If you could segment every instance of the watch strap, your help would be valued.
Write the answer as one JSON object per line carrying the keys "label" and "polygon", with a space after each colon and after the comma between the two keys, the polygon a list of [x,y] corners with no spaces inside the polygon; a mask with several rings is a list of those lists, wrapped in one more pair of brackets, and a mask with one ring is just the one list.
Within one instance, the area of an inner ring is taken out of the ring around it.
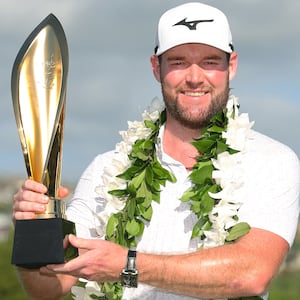
{"label": "watch strap", "polygon": [[136,251],[134,250],[128,250],[127,261],[126,266],[126,270],[131,271],[137,270],[136,269]]}
{"label": "watch strap", "polygon": [[132,288],[136,288],[138,285],[138,272],[136,268],[136,252],[137,251],[129,249],[131,250],[128,250],[126,265],[124,269],[122,271],[120,275],[121,279],[121,282],[122,286]]}

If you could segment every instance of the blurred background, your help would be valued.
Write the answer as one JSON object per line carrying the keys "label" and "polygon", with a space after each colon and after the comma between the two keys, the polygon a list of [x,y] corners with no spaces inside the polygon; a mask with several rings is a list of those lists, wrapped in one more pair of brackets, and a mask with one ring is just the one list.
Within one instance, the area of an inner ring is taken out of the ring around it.
{"label": "blurred background", "polygon": [[[141,112],[146,108],[155,96],[160,96],[160,86],[153,78],[148,57],[153,53],[157,21],[162,12],[178,4],[189,1],[165,0],[142,1],[138,0],[119,1],[113,0],[42,0],[0,0],[0,39],[1,43],[0,94],[0,174],[25,176],[25,168],[11,102],[10,83],[11,69],[17,53],[30,32],[52,11],[63,25],[69,45],[70,63],[68,83],[63,165],[63,180],[76,181],[81,173],[96,154],[113,148],[115,143],[121,139],[117,131],[127,129],[127,120],[139,120]],[[237,76],[232,83],[233,93],[240,98],[241,110],[249,112],[250,118],[256,122],[255,128],[289,145],[300,156],[299,120],[300,110],[299,84],[300,80],[299,73],[300,27],[297,21],[300,13],[300,2],[296,0],[283,1],[279,0],[250,0],[208,1],[204,1],[223,10],[228,16],[233,35],[235,47],[239,54],[239,67]]]}
{"label": "blurred background", "polygon": [[[97,154],[113,148],[120,139],[118,132],[127,128],[127,120],[140,120],[142,111],[147,108],[153,97],[160,96],[160,86],[154,79],[150,66],[149,58],[153,52],[157,21],[164,11],[176,5],[190,1],[162,0],[143,1],[139,0],[118,1],[114,0],[22,0],[0,0],[0,57],[1,61],[0,78],[0,234],[4,233],[0,248],[11,247],[8,233],[10,229],[10,212],[13,193],[26,176],[25,166],[14,117],[10,88],[11,69],[18,51],[32,30],[50,13],[54,13],[63,25],[68,40],[70,65],[68,82],[62,178],[62,182],[72,190],[84,169]],[[240,98],[241,112],[248,112],[251,120],[255,120],[255,129],[264,133],[288,145],[300,156],[300,99],[298,90],[300,85],[299,69],[300,29],[298,22],[300,11],[300,2],[296,0],[242,0],[202,0],[223,10],[228,17],[233,35],[235,48],[239,55],[239,67],[237,76],[231,84],[234,94]],[[8,289],[1,286],[3,281],[0,277],[0,295]],[[300,292],[299,288],[295,298],[285,297],[276,299],[299,299]],[[8,259],[1,255],[0,264],[7,263]],[[300,257],[293,253],[293,266]],[[13,299],[11,294],[6,299]]]}

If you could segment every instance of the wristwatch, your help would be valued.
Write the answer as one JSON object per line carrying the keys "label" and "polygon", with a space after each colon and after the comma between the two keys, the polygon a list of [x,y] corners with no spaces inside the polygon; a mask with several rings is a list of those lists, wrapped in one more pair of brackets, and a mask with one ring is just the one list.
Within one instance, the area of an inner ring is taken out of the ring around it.
{"label": "wristwatch", "polygon": [[138,285],[138,272],[136,268],[136,251],[134,250],[128,250],[127,261],[125,268],[122,271],[120,275],[121,279],[121,282],[122,286],[132,288],[136,288]]}

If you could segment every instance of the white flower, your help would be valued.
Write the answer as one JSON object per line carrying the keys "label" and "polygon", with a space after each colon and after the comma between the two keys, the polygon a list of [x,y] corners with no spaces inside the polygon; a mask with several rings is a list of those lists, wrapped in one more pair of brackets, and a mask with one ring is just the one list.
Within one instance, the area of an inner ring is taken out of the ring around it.
{"label": "white flower", "polygon": [[226,143],[233,149],[243,152],[247,138],[252,134],[250,130],[254,123],[255,122],[249,122],[248,114],[244,113],[238,116],[238,98],[234,97],[235,96],[230,96],[227,105],[227,115],[228,121],[227,130],[222,133],[222,137],[226,139]]}
{"label": "white flower", "polygon": [[239,103],[239,99],[236,97],[232,95],[230,95],[228,100],[227,103],[226,110],[227,108],[227,117],[229,118],[233,118],[238,115],[239,109],[238,111]]}
{"label": "white flower", "polygon": [[[156,114],[158,113],[159,114],[165,109],[165,105],[163,101],[161,101],[158,97],[154,97],[156,98],[153,98],[150,106],[148,109],[149,113],[152,114],[154,112]],[[156,120],[158,118],[157,116]]]}
{"label": "white flower", "polygon": [[126,131],[121,131],[119,132],[124,142],[130,146],[131,146],[139,139],[141,139],[147,137],[151,132],[151,130],[145,126],[143,122],[133,121],[135,122],[128,121],[128,130]]}
{"label": "white flower", "polygon": [[222,133],[222,137],[226,139],[226,143],[230,148],[241,151],[235,154],[231,154],[226,151],[218,154],[217,159],[212,159],[212,162],[215,169],[212,173],[212,177],[215,181],[223,189],[217,193],[208,193],[214,199],[219,200],[212,210],[209,214],[209,218],[212,224],[211,230],[205,231],[206,239],[202,242],[202,246],[207,248],[219,245],[223,245],[228,234],[228,229],[237,224],[236,216],[241,205],[241,201],[239,193],[240,188],[243,184],[240,179],[243,178],[243,170],[241,166],[241,156],[245,150],[246,140],[252,135],[250,130],[253,125],[254,124],[249,122],[248,114],[243,114],[239,116],[238,112],[238,98],[231,96],[230,97],[227,104],[227,114],[228,122],[226,131]]}
{"label": "white flower", "polygon": [[226,143],[233,149],[240,151],[244,150],[246,140],[250,134],[250,130],[254,123],[252,121],[250,124],[248,114],[244,113],[234,119],[229,119],[228,122],[227,131],[222,133],[222,137],[226,139]]}
{"label": "white flower", "polygon": [[165,108],[165,106],[163,102],[157,97],[155,97],[152,101],[150,106],[149,106],[147,110],[142,113],[143,120],[148,120],[154,122],[159,118],[160,114]]}
{"label": "white flower", "polygon": [[240,157],[239,153],[232,155],[226,151],[219,154],[218,153],[217,159],[212,159],[213,166],[217,169],[212,172],[212,177],[221,187],[223,190],[227,185],[227,187],[233,184],[235,185],[234,190],[240,186],[236,184],[239,182],[239,178],[241,178],[243,172],[241,168],[239,168],[240,161]]}
{"label": "white flower", "polygon": [[97,282],[93,281],[89,281],[82,279],[78,279],[81,281],[86,283],[85,287],[83,287],[73,286],[71,290],[72,295],[74,300],[94,300],[96,295],[98,297],[105,295],[101,292],[101,287]]}
{"label": "white flower", "polygon": [[213,229],[204,232],[206,236],[206,239],[204,244],[203,245],[204,248],[212,248],[214,247],[223,245],[227,235],[229,234],[224,230],[219,228],[215,229]]}

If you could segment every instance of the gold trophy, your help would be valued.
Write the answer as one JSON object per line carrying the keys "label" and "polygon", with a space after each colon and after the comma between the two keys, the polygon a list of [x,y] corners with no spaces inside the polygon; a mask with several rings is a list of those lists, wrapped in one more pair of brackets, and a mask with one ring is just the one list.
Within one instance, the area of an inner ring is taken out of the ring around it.
{"label": "gold trophy", "polygon": [[11,83],[13,106],[28,177],[45,185],[48,189],[47,193],[51,200],[43,213],[37,215],[35,219],[29,220],[16,220],[12,257],[12,263],[25,268],[37,268],[51,263],[61,263],[77,255],[77,250],[71,246],[64,249],[63,240],[68,233],[75,233],[75,224],[66,219],[65,210],[65,202],[57,197],[58,188],[60,184],[61,172],[62,148],[68,66],[68,47],[64,31],[60,23],[54,15],[50,14],[36,27],[26,40],[20,50],[13,65]]}

